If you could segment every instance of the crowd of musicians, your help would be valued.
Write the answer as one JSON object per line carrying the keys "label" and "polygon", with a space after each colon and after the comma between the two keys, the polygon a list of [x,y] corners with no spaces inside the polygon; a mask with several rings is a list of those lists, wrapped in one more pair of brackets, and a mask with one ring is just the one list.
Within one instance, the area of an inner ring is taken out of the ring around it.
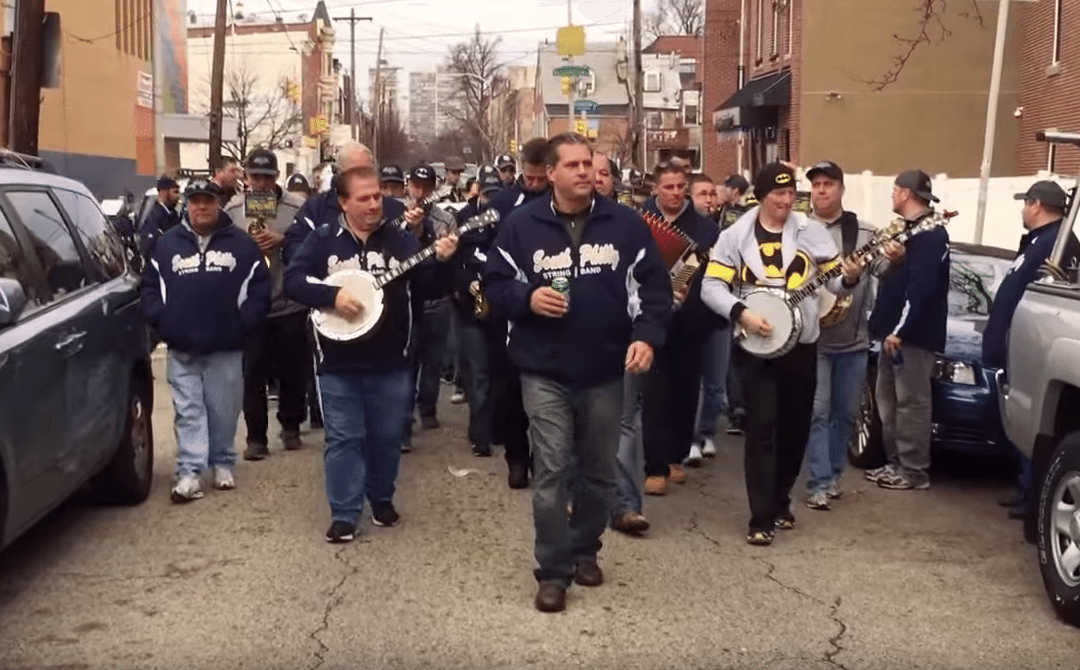
{"label": "crowd of musicians", "polygon": [[[157,206],[140,230],[144,316],[165,346],[178,446],[173,502],[203,498],[204,475],[220,491],[236,487],[234,439],[241,413],[246,427],[244,459],[256,462],[270,456],[268,393],[274,393],[282,448],[303,448],[302,423],[323,428],[329,543],[354,539],[366,500],[375,526],[397,524],[394,493],[402,453],[412,450],[414,429],[435,429],[441,382],[455,383],[454,398],[468,403],[468,438],[473,456],[488,457],[503,448],[510,488],[532,487],[538,610],[560,611],[571,583],[597,587],[604,579],[597,557],[606,528],[637,535],[648,531],[642,496],[664,494],[716,451],[715,428],[745,435],[745,482],[749,506],[748,543],[769,546],[778,532],[796,528],[792,491],[806,460],[806,506],[824,511],[839,500],[849,441],[859,413],[871,341],[882,341],[876,390],[888,463],[865,476],[885,489],[915,490],[929,487],[931,422],[930,389],[934,353],[945,348],[950,246],[928,175],[913,169],[897,177],[891,198],[901,244],[843,207],[844,173],[834,162],[820,162],[804,174],[812,189],[809,215],[796,212],[797,174],[787,163],[768,163],[750,182],[736,174],[717,182],[677,159],[657,164],[648,179],[651,192],[627,199],[618,166],[577,134],[527,141],[518,156],[502,156],[466,184],[460,159],[447,160],[444,181],[429,164],[378,167],[370,150],[355,142],[339,148],[331,190],[315,194],[304,175],[292,175],[282,188],[275,154],[257,149],[240,165],[229,159],[208,179],[189,182],[181,209],[178,183],[162,176]],[[1052,240],[1065,206],[1065,193],[1048,181],[1025,193],[1024,223],[1033,238]],[[781,300],[791,314],[756,313],[754,297],[761,293],[795,296],[811,282],[823,282],[819,300]],[[317,324],[319,315],[336,314],[338,323],[358,323],[381,308],[381,319],[358,337],[332,335]],[[333,279],[355,269],[388,280],[375,299]],[[999,291],[999,305],[1023,290],[1023,270],[1033,259],[1021,256]],[[985,345],[990,356],[1002,352],[1010,313],[992,320]],[[787,338],[783,347],[765,354],[754,346]],[[424,249],[432,256],[411,267]],[[671,239],[683,242],[672,257]]]}

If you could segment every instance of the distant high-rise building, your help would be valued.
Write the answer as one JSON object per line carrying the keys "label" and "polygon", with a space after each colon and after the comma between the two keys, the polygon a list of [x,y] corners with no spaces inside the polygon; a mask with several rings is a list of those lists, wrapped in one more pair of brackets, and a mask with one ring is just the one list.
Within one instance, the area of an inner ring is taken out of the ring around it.
{"label": "distant high-rise building", "polygon": [[419,142],[433,142],[438,136],[453,130],[460,125],[459,119],[455,117],[454,110],[460,109],[461,96],[457,80],[460,75],[450,72],[445,67],[437,70],[410,73],[409,88],[409,103],[407,129],[410,135]]}
{"label": "distant high-rise building", "polygon": [[370,110],[374,110],[377,102],[380,98],[379,93],[376,89],[377,80],[382,90],[382,98],[385,110],[399,110],[398,97],[398,74],[401,68],[397,67],[383,67],[378,72],[373,68],[369,69],[369,85],[368,106]]}

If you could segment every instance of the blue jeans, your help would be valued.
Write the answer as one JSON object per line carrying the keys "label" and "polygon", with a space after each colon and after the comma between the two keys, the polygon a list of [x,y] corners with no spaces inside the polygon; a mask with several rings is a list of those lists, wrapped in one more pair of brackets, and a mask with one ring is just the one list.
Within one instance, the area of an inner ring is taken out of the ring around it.
{"label": "blue jeans", "polygon": [[642,493],[644,473],[644,457],[642,435],[642,403],[641,394],[644,378],[628,372],[624,376],[622,413],[620,425],[621,430],[616,463],[617,468],[616,475],[617,501],[612,510],[613,519],[619,515],[629,512],[641,513],[643,509]]}
{"label": "blue jeans", "polygon": [[175,412],[174,426],[178,449],[176,476],[196,475],[215,465],[232,469],[236,461],[234,442],[243,400],[243,352],[238,350],[195,355],[169,350],[167,361],[167,380],[171,390]]}
{"label": "blue jeans", "polygon": [[807,452],[808,471],[807,492],[812,493],[826,490],[831,483],[838,481],[847,464],[847,448],[858,418],[867,372],[868,353],[863,351],[840,354],[819,354],[817,364],[817,380]]}
{"label": "blue jeans", "polygon": [[410,376],[406,369],[384,372],[326,373],[318,375],[325,432],[324,462],[326,489],[332,520],[356,524],[366,498],[374,506],[392,502],[399,465],[402,434],[410,397]]}
{"label": "blue jeans", "polygon": [[701,361],[702,365],[702,389],[699,402],[696,440],[701,442],[704,438],[714,436],[719,417],[728,412],[727,383],[731,348],[733,344],[731,327],[728,325],[709,334],[704,341]]}

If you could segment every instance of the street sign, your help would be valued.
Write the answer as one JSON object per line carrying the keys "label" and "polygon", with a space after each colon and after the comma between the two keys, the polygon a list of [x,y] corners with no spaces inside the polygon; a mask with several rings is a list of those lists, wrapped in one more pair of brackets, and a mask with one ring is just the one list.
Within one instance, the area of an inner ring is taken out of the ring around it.
{"label": "street sign", "polygon": [[558,29],[556,41],[558,54],[562,56],[577,56],[585,54],[585,31],[584,26],[569,26]]}
{"label": "street sign", "polygon": [[580,76],[582,77],[589,76],[591,70],[586,66],[571,66],[563,66],[553,69],[553,75],[559,77],[571,77]]}
{"label": "street sign", "polygon": [[584,100],[576,100],[574,103],[574,110],[578,113],[585,112],[587,113],[596,111],[599,107],[598,103],[588,99]]}
{"label": "street sign", "polygon": [[311,119],[311,135],[320,135],[326,133],[329,129],[329,120],[325,114],[321,114]]}

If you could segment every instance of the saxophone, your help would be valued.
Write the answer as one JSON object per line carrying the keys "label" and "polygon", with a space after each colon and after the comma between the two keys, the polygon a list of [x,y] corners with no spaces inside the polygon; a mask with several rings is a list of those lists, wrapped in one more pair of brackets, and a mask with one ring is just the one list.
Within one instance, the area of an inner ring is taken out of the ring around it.
{"label": "saxophone", "polygon": [[483,293],[481,285],[478,280],[474,280],[469,287],[469,291],[474,299],[474,314],[477,319],[486,319],[490,313],[490,306]]}

